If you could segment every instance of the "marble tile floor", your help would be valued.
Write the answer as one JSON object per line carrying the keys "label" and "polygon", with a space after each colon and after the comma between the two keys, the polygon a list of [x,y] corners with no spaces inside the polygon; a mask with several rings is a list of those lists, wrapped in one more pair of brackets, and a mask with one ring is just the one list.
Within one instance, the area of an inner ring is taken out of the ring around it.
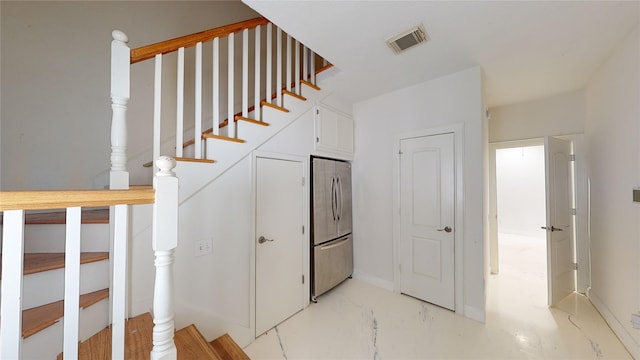
{"label": "marble tile floor", "polygon": [[[468,358],[479,359],[632,359],[629,354],[587,299],[580,295],[571,295],[553,308],[546,307],[546,281],[540,277],[540,268],[524,258],[535,259],[535,250],[523,251],[526,241],[520,238],[504,240],[500,238],[502,259],[511,259],[509,263],[501,260],[501,275],[491,275],[488,284],[487,319],[484,324],[463,317],[444,309],[407,296],[396,294],[356,279],[349,279],[328,293],[320,297],[317,304],[312,304],[251,343],[245,350],[251,359],[460,359]],[[508,255],[510,251],[522,254],[519,256]],[[525,266],[517,266],[518,262],[529,263]],[[511,249],[502,247],[510,243]]]}

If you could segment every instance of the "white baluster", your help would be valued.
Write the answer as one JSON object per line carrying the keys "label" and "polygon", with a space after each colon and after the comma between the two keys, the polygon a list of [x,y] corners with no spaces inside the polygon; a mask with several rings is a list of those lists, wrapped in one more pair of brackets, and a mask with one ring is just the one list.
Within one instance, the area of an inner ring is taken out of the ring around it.
{"label": "white baluster", "polygon": [[283,106],[282,91],[281,93],[282,88],[282,31],[278,26],[276,34],[277,38],[276,40],[277,44],[276,49],[276,60],[277,65],[276,72],[277,79],[276,80],[276,91],[277,105],[281,107]]}
{"label": "white baluster", "polygon": [[177,76],[177,93],[176,116],[176,157],[183,157],[183,144],[184,122],[184,60],[185,50],[182,46],[178,51]]}
{"label": "white baluster", "polygon": [[161,132],[161,128],[162,86],[162,54],[157,54],[155,57],[154,88],[154,101],[153,124],[153,139],[152,152],[153,158],[159,157],[160,152]]}
{"label": "white baluster", "polygon": [[111,154],[110,189],[128,189],[129,185],[129,175],[127,169],[127,138],[126,117],[127,105],[130,95],[130,50],[126,43],[129,41],[125,33],[115,30],[112,33],[113,40],[111,44],[111,88],[112,110],[111,141]]}
{"label": "white baluster", "polygon": [[310,51],[310,74],[311,80],[310,82],[315,85],[316,85],[315,63],[315,53],[312,51]]}
{"label": "white baluster", "polygon": [[111,291],[112,299],[112,359],[124,359],[125,341],[126,300],[127,274],[128,221],[128,205],[115,205],[114,225],[113,256],[113,283]]}
{"label": "white baluster", "polygon": [[217,37],[213,39],[213,92],[212,106],[213,120],[213,135],[219,135],[220,113],[220,93],[219,88],[220,84],[219,67],[219,38]]}
{"label": "white baluster", "polygon": [[287,33],[286,40],[286,90],[290,92],[291,92],[292,88],[292,41],[291,36]]}
{"label": "white baluster", "polygon": [[303,46],[303,55],[302,53],[303,59],[303,64],[302,69],[303,67],[302,76],[303,80],[308,81],[309,77],[308,76],[308,50],[306,46],[307,45]]}
{"label": "white baluster", "polygon": [[24,236],[24,210],[12,210],[4,211],[2,251],[2,271],[0,311],[0,359],[19,359],[21,354],[22,312],[22,299]]}
{"label": "white baluster", "polygon": [[272,23],[267,23],[266,44],[266,58],[265,69],[266,73],[265,74],[266,78],[265,82],[266,90],[265,95],[266,99],[265,99],[268,103],[272,103],[272,71],[273,73],[272,64]]}
{"label": "white baluster", "polygon": [[259,24],[255,29],[254,36],[255,34],[255,44],[254,79],[254,119],[258,120],[262,120],[261,116],[260,105],[261,96],[260,92],[260,88],[261,82],[260,83],[261,75],[260,71],[261,69],[261,64],[260,60],[261,56],[261,27]]}
{"label": "white baluster", "polygon": [[154,179],[154,187],[156,191],[156,197],[153,209],[153,248],[155,256],[154,264],[156,268],[153,308],[154,313],[153,344],[153,349],[151,353],[151,359],[176,359],[177,351],[173,339],[175,327],[174,323],[173,300],[173,279],[172,270],[174,259],[174,250],[177,246],[178,232],[178,180],[172,170],[176,165],[175,160],[169,157],[160,157],[156,162],[159,171]]}
{"label": "white baluster", "polygon": [[202,158],[202,42],[198,42],[196,45],[195,66],[195,132],[194,136],[195,142],[195,158],[200,159]]}
{"label": "white baluster", "polygon": [[228,117],[228,137],[234,138],[236,137],[234,117],[234,52],[235,44],[234,33],[230,33],[228,37],[228,110],[227,108]]}
{"label": "white baluster", "polygon": [[65,277],[64,282],[64,316],[63,320],[64,336],[63,351],[66,358],[71,359],[78,359],[79,325],[80,269],[81,229],[81,207],[74,207],[72,208],[67,208],[66,215],[65,267],[64,270]]}
{"label": "white baluster", "polygon": [[248,71],[249,64],[248,63],[249,55],[248,46],[249,42],[248,37],[249,30],[244,28],[243,33],[242,42],[243,46],[242,63],[242,111],[241,113],[243,117],[248,118],[248,76],[249,78]]}
{"label": "white baluster", "polygon": [[295,49],[295,64],[294,68],[295,76],[295,93],[299,95],[301,95],[300,86],[300,43],[296,40],[294,41]]}

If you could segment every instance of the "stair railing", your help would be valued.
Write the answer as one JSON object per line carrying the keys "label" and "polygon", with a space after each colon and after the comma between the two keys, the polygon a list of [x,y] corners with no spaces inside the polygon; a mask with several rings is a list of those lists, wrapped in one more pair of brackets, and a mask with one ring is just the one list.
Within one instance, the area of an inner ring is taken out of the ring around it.
{"label": "stair railing", "polygon": [[[111,169],[111,188],[129,185],[124,179],[126,172],[126,109],[129,98],[131,65],[153,58],[155,63],[153,114],[153,159],[157,158],[161,151],[161,120],[163,116],[161,98],[166,85],[162,83],[163,57],[170,53],[177,52],[175,135],[175,158],[183,158],[183,145],[193,143],[195,159],[205,159],[203,133],[209,133],[220,137],[220,128],[226,127],[226,137],[237,138],[235,122],[239,117],[248,118],[252,114],[253,120],[262,121],[260,107],[262,102],[283,107],[282,91],[287,91],[300,95],[301,82],[315,85],[315,73],[316,54],[264,18],[261,17],[129,50],[127,36],[121,31],[114,31],[112,45],[112,77],[111,94],[113,107]],[[195,48],[194,69],[194,91],[185,88],[185,49]],[[194,105],[193,113],[194,119],[188,119],[194,126],[187,136],[195,140],[183,141],[186,129],[184,116],[187,94]],[[210,53],[203,54],[203,43],[211,46],[211,77],[204,78],[203,58]],[[225,57],[222,41],[226,41],[227,76],[226,93],[220,89],[224,87],[220,74],[222,61]],[[211,113],[211,128],[204,130],[203,109]],[[212,93],[211,99],[203,99],[203,81],[212,82],[206,84]],[[253,43],[253,68],[250,64],[250,47]],[[241,36],[240,45],[236,45],[235,35]],[[236,90],[242,95],[236,100]],[[236,72],[236,63],[242,68]],[[265,44],[263,44],[263,27]],[[253,88],[249,88],[252,80]]]}
{"label": "stair railing", "polygon": [[0,359],[20,359],[22,338],[22,299],[25,211],[30,210],[66,209],[66,224],[64,286],[63,349],[65,359],[78,359],[80,278],[81,220],[82,208],[115,206],[115,224],[113,286],[111,290],[113,319],[112,328],[112,359],[124,359],[126,277],[129,205],[154,204],[153,243],[156,259],[156,281],[154,293],[154,321],[152,358],[157,359],[167,356],[175,359],[175,346],[173,342],[172,268],[173,252],[177,245],[178,180],[172,170],[175,166],[175,160],[163,157],[156,162],[160,169],[154,180],[154,188],[135,188],[127,190],[39,191],[18,191],[0,192],[0,209],[3,213],[2,262],[2,279],[0,293]]}

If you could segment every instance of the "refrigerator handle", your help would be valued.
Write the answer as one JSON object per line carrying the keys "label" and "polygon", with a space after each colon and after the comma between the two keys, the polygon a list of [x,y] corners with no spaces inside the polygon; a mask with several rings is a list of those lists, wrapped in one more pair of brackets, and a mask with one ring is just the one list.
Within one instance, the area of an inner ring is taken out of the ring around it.
{"label": "refrigerator handle", "polygon": [[337,212],[337,217],[338,221],[340,221],[342,212],[342,189],[339,177],[336,177],[336,181],[337,187],[336,191],[337,195],[337,202],[336,206]]}
{"label": "refrigerator handle", "polygon": [[331,192],[330,197],[331,195],[331,207],[333,219],[334,223],[336,221],[335,204],[334,193],[335,195],[335,177],[332,177]]}

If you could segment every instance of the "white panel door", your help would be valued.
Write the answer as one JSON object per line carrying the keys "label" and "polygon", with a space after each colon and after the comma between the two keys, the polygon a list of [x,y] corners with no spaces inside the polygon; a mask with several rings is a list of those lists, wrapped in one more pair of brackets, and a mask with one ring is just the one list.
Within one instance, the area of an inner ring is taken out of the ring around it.
{"label": "white panel door", "polygon": [[573,235],[572,193],[573,187],[570,156],[571,152],[571,142],[553,137],[545,137],[546,199],[546,211],[547,223],[545,227],[547,234],[548,299],[549,305],[554,305],[568,295],[575,291],[574,246]]}
{"label": "white panel door", "polygon": [[401,221],[400,260],[400,289],[403,293],[452,310],[455,306],[454,282],[455,268],[454,263],[455,237],[454,224],[455,200],[454,195],[455,185],[454,168],[454,133],[442,134],[401,140],[400,181]]}
{"label": "white panel door", "polygon": [[303,269],[303,243],[304,239],[302,231],[303,221],[303,166],[302,162],[258,157],[256,165],[256,237],[255,241],[256,251],[256,337],[270,329],[303,308],[304,290],[302,281]]}

